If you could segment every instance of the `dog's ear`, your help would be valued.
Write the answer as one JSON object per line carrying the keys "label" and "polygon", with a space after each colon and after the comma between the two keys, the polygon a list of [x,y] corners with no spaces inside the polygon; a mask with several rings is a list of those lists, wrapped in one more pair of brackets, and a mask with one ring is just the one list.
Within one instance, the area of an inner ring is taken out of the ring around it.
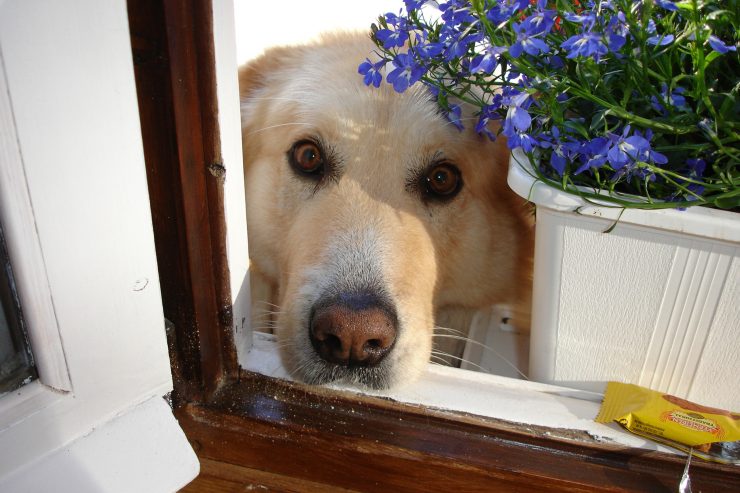
{"label": "dog's ear", "polygon": [[290,47],[277,47],[269,49],[263,54],[244,65],[239,70],[239,80],[240,96],[242,100],[248,99],[261,89],[269,85],[271,79],[281,70],[291,63],[297,56],[297,51],[302,51],[302,48]]}

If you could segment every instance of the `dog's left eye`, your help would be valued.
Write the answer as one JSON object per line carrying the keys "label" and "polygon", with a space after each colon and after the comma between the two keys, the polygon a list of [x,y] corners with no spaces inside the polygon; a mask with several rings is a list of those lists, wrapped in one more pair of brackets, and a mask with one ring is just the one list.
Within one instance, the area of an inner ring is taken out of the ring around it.
{"label": "dog's left eye", "polygon": [[462,185],[462,178],[459,169],[455,166],[446,162],[442,162],[432,166],[422,178],[422,183],[425,194],[428,198],[433,198],[439,200],[448,200],[455,196],[460,190]]}
{"label": "dog's left eye", "polygon": [[323,154],[318,144],[309,140],[302,140],[294,144],[289,152],[289,161],[294,170],[304,175],[319,175],[323,174],[325,164]]}

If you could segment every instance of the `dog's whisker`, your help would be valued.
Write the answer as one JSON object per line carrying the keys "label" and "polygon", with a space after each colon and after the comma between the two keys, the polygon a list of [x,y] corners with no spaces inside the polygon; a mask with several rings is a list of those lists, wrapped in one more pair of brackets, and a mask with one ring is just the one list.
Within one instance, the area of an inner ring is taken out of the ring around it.
{"label": "dog's whisker", "polygon": [[459,335],[465,337],[465,333],[462,331],[457,329],[446,327],[438,326],[434,326],[433,330],[440,330],[449,332],[453,334]]}
{"label": "dog's whisker", "polygon": [[450,363],[442,358],[434,355],[430,358],[430,364],[433,364],[439,366],[451,367]]}
{"label": "dog's whisker", "polygon": [[291,126],[311,126],[310,124],[301,122],[287,122],[289,123],[278,124],[257,129],[249,133],[250,136],[259,133],[269,130],[282,127]]}
{"label": "dog's whisker", "polygon": [[[467,343],[471,343],[477,345],[481,347],[485,350],[489,351],[513,369],[525,380],[529,380],[528,376],[525,374],[514,364],[499,352],[493,348],[470,338],[447,334],[434,334],[433,337],[438,338],[447,338],[465,341]],[[468,361],[468,363],[478,366],[478,365]]]}
{"label": "dog's whisker", "polygon": [[488,369],[480,365],[473,362],[460,357],[449,355],[450,358],[460,361],[462,363],[466,363],[473,366],[483,373],[492,374],[492,372]]}
{"label": "dog's whisker", "polygon": [[240,101],[242,104],[247,103],[254,101],[283,101],[294,102],[298,103],[302,102],[301,100],[296,98],[280,97],[265,97],[251,96],[247,98],[242,98]]}
{"label": "dog's whisker", "polygon": [[275,304],[265,300],[255,300],[255,303],[258,303],[268,305],[277,308],[281,308],[280,305]]}

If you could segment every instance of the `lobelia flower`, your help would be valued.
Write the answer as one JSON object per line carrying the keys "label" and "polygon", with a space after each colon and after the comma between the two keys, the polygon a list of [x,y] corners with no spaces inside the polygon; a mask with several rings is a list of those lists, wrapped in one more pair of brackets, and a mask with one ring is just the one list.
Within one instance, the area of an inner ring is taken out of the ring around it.
{"label": "lobelia flower", "polygon": [[629,163],[635,161],[643,154],[647,154],[649,147],[649,142],[641,136],[637,135],[628,136],[631,129],[630,125],[626,125],[621,135],[611,133],[607,134],[611,144],[607,154],[607,158],[612,168],[618,171]]}
{"label": "lobelia flower", "polygon": [[[431,90],[452,125],[462,128],[460,99],[478,107],[474,131],[493,140],[503,133],[511,149],[519,148],[541,161],[537,171],[541,179],[568,190],[576,184],[607,192],[643,195],[643,205],[659,199],[683,201],[706,182],[705,193],[718,197],[716,206],[733,206],[726,191],[738,188],[737,144],[732,131],[738,124],[732,96],[740,62],[736,43],[726,42],[737,29],[737,19],[723,13],[721,0],[708,0],[695,5],[696,13],[677,0],[578,0],[572,3],[547,0],[404,0],[408,14],[386,14],[381,23],[386,29],[373,33],[382,61],[365,60],[358,69],[366,85],[379,86],[383,67],[389,72],[385,80],[401,93],[419,80]],[[698,50],[705,50],[705,65],[698,71],[694,66]],[[426,18],[431,6],[439,9],[439,17]],[[711,155],[712,167],[695,163]],[[700,37],[706,41],[702,47],[695,42]],[[500,120],[498,131],[490,122]],[[620,197],[612,196],[616,203],[624,204]],[[717,54],[727,57],[716,62]]]}
{"label": "lobelia flower", "polygon": [[381,69],[387,64],[386,60],[381,60],[373,64],[368,58],[366,61],[360,64],[357,72],[363,75],[363,82],[368,86],[372,84],[376,88],[380,87],[382,80],[382,76]]}
{"label": "lobelia flower", "polygon": [[574,161],[581,146],[581,143],[560,138],[560,133],[558,127],[553,127],[550,136],[540,136],[539,147],[547,149],[551,149],[550,158],[550,164],[555,171],[562,177],[565,172],[566,167],[568,163]]}
{"label": "lobelia flower", "polygon": [[512,57],[517,58],[524,52],[530,55],[535,56],[540,54],[549,52],[549,46],[537,36],[544,34],[541,32],[535,32],[539,25],[533,25],[530,21],[531,18],[527,18],[521,23],[512,23],[512,28],[517,35],[517,40],[513,43],[509,49],[509,53]]}
{"label": "lobelia flower", "polygon": [[405,45],[407,38],[407,29],[408,31],[407,20],[402,16],[398,16],[392,13],[386,13],[385,18],[388,25],[394,27],[393,30],[386,28],[379,29],[374,35],[382,42],[384,48],[389,49],[396,48],[400,48]]}
{"label": "lobelia flower", "polygon": [[392,84],[395,91],[402,93],[411,85],[419,81],[425,72],[425,69],[415,61],[412,55],[407,53],[398,55],[393,59],[392,64],[395,68],[386,77],[387,82]]}
{"label": "lobelia flower", "polygon": [[675,110],[684,110],[688,109],[688,105],[684,96],[685,90],[683,87],[677,87],[671,92],[668,91],[668,87],[666,83],[661,83],[661,101],[655,96],[651,96],[651,106],[657,111],[663,115],[668,115],[669,112],[663,104],[664,102]]}
{"label": "lobelia flower", "polygon": [[582,163],[574,172],[575,176],[589,169],[597,169],[603,166],[607,161],[607,155],[610,145],[609,139],[605,137],[597,137],[587,142],[584,143],[579,151],[579,153]]}
{"label": "lobelia flower", "polygon": [[655,0],[655,4],[664,9],[670,11],[678,11],[678,8],[675,3],[671,0]]}
{"label": "lobelia flower", "polygon": [[426,4],[430,2],[430,0],[404,0],[406,11],[410,13],[416,10],[420,9]]}
{"label": "lobelia flower", "polygon": [[554,10],[541,10],[545,7],[545,2],[541,1],[538,4],[538,10],[526,19],[524,21],[529,23],[529,33],[533,35],[538,34],[546,34],[550,32],[555,23],[555,18],[558,13]]}
{"label": "lobelia flower", "polygon": [[736,51],[736,46],[732,45],[727,45],[721,41],[718,37],[714,35],[710,35],[708,39],[708,43],[713,50],[721,54],[725,54],[730,51]]}
{"label": "lobelia flower", "polygon": [[532,119],[527,110],[533,102],[528,93],[511,91],[513,94],[508,95],[504,94],[502,99],[505,105],[508,106],[507,114],[502,127],[502,134],[507,137],[507,144],[511,150],[520,147],[526,152],[531,152],[538,145],[538,141],[530,134],[526,132],[530,127],[532,123]]}
{"label": "lobelia flower", "polygon": [[523,10],[529,6],[529,0],[501,0],[496,3],[495,1],[490,9],[486,14],[486,18],[495,25],[498,25],[507,21],[517,13]]}
{"label": "lobelia flower", "polygon": [[466,54],[470,46],[471,46],[482,39],[482,33],[475,33],[468,35],[461,35],[456,32],[446,32],[443,30],[442,36],[445,36],[445,40],[444,57],[446,61],[450,61],[456,58],[459,58]]}
{"label": "lobelia flower", "polygon": [[494,46],[490,45],[484,49],[482,54],[476,55],[471,62],[469,67],[470,73],[482,73],[491,74],[494,70],[498,63],[499,58],[502,54],[507,52],[507,47]]}
{"label": "lobelia flower", "polygon": [[456,104],[450,104],[449,109],[444,111],[444,114],[448,121],[455,126],[459,130],[461,131],[465,128],[461,122],[461,115],[462,111],[460,106]]}
{"label": "lobelia flower", "polygon": [[415,33],[415,42],[411,49],[414,54],[422,60],[430,61],[443,52],[444,48],[444,43],[436,42],[428,42],[426,34],[422,35]]}
{"label": "lobelia flower", "polygon": [[445,22],[447,26],[453,27],[463,23],[468,23],[473,22],[477,19],[471,14],[469,2],[465,0],[449,0],[439,6],[442,13],[441,17]]}
{"label": "lobelia flower", "polygon": [[493,142],[496,138],[495,134],[489,130],[488,123],[492,120],[498,120],[501,118],[498,112],[502,104],[502,94],[495,94],[491,103],[483,107],[480,113],[478,121],[474,130],[479,134],[487,136]]}

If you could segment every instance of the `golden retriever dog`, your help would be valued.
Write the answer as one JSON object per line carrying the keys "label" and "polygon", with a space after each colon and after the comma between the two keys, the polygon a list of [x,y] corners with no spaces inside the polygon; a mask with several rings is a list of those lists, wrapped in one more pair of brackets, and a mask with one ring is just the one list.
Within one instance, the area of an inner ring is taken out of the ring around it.
{"label": "golden retriever dog", "polygon": [[[311,384],[339,382],[380,390],[415,380],[430,360],[435,319],[445,308],[472,309],[505,302],[519,308],[520,326],[528,323],[531,282],[532,232],[531,215],[523,200],[507,189],[508,150],[502,139],[492,142],[468,128],[461,132],[447,121],[426,88],[419,84],[399,95],[386,83],[379,89],[366,87],[356,69],[375,47],[366,34],[336,34],[310,45],[272,49],[240,70],[245,181],[252,272],[266,283],[275,307],[275,333],[287,368],[297,378]],[[475,121],[468,110],[468,126],[473,127]]]}

